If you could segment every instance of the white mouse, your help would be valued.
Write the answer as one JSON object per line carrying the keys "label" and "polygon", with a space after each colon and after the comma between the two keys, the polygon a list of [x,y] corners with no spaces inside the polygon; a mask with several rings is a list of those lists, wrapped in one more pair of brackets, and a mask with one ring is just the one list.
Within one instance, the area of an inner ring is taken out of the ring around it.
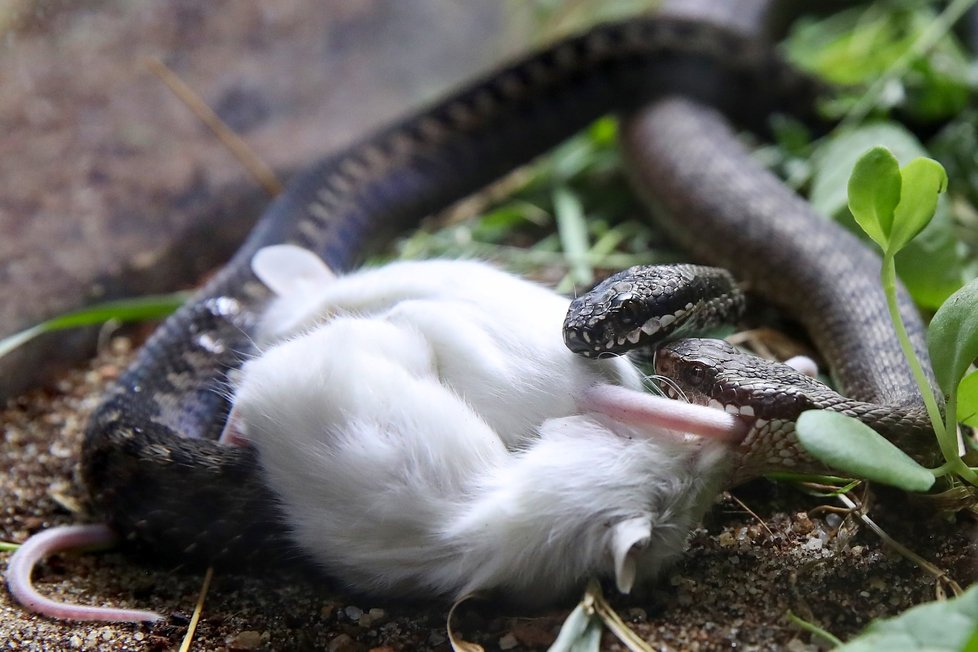
{"label": "white mouse", "polygon": [[[681,553],[688,532],[711,502],[727,467],[724,441],[737,441],[743,424],[727,413],[642,394],[640,373],[624,358],[589,361],[565,349],[560,331],[568,299],[480,263],[459,261],[398,263],[337,279],[312,253],[283,244],[260,251],[252,263],[257,275],[277,296],[264,315],[256,339],[260,352],[235,375],[234,403],[224,440],[258,447],[266,480],[278,495],[297,544],[332,574],[360,590],[382,594],[460,597],[479,590],[498,590],[517,602],[539,604],[556,600],[594,576],[612,577],[623,593],[647,581]],[[82,545],[111,545],[116,535],[103,525],[58,527],[30,538],[11,559],[6,581],[17,601],[31,609],[56,618],[140,622],[163,618],[155,612],[64,604],[45,598],[31,585],[31,569],[44,555]]]}
{"label": "white mouse", "polygon": [[592,576],[613,577],[622,592],[652,577],[681,552],[689,530],[711,502],[724,469],[722,446],[582,412],[577,404],[593,386],[612,384],[640,390],[640,375],[625,358],[591,361],[572,354],[563,345],[560,330],[569,300],[479,262],[464,261],[396,263],[302,289],[301,297],[287,290],[265,315],[258,343],[269,347],[242,368],[234,398],[235,421],[244,438],[257,448],[270,485],[279,495],[297,544],[332,574],[360,590],[392,595],[441,595],[456,598],[473,591],[496,589],[521,602],[538,604],[560,598]]}
{"label": "white mouse", "polygon": [[[261,249],[253,264],[256,272],[278,295],[262,317],[255,339],[259,350],[309,331],[340,316],[376,317],[419,331],[434,350],[441,380],[469,403],[511,448],[533,433],[544,419],[577,413],[577,400],[582,389],[605,382],[641,391],[642,375],[625,357],[591,361],[568,351],[560,335],[569,300],[542,286],[511,275],[483,262],[444,260],[398,262],[336,278],[316,256],[295,246],[275,246],[276,266],[266,270],[261,264],[270,260]],[[302,282],[289,283],[298,276]]]}
{"label": "white mouse", "polygon": [[477,410],[442,380],[437,348],[416,328],[379,318],[341,317],[278,345],[245,365],[235,399],[237,413],[250,443],[257,447],[270,486],[278,493],[297,544],[331,574],[359,590],[390,596],[443,596],[458,598],[477,590],[498,590],[517,602],[539,604],[561,598],[593,576],[612,577],[622,592],[651,578],[682,551],[687,534],[713,500],[723,468],[721,445],[668,436],[591,415],[574,414],[540,421],[513,451]]}

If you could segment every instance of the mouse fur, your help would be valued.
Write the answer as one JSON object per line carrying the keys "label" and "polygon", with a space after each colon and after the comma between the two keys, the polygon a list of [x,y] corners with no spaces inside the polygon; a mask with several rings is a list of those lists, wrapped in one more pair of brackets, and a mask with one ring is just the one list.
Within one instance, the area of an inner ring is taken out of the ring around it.
{"label": "mouse fur", "polygon": [[623,593],[649,581],[681,553],[688,533],[714,499],[725,462],[721,446],[579,411],[575,399],[589,387],[608,382],[639,390],[642,378],[625,358],[591,361],[569,353],[559,334],[568,299],[480,263],[469,261],[436,261],[429,263],[400,263],[346,277],[275,304],[265,318],[262,353],[243,366],[233,404],[244,438],[258,450],[267,481],[278,495],[296,543],[332,575],[358,590],[389,596],[460,597],[476,591],[499,591],[515,602],[537,605],[561,599],[592,576],[612,578]]}

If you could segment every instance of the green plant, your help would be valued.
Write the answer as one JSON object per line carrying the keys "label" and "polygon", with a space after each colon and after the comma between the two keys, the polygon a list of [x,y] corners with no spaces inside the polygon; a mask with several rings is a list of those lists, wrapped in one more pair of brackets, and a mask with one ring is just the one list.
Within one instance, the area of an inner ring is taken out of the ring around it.
{"label": "green plant", "polygon": [[973,587],[959,597],[950,600],[925,604],[913,608],[893,618],[876,620],[857,636],[842,646],[835,648],[836,652],[871,652],[879,650],[899,650],[909,652],[978,652],[978,587]]}
{"label": "green plant", "polygon": [[[873,147],[855,163],[848,185],[849,207],[857,223],[883,251],[881,280],[896,333],[925,402],[945,463],[936,469],[925,469],[866,426],[854,419],[837,414],[814,411],[804,413],[797,423],[798,439],[812,455],[836,469],[912,491],[924,491],[932,486],[936,477],[954,476],[978,487],[978,473],[964,462],[958,451],[957,422],[960,416],[974,418],[976,371],[965,377],[972,362],[978,355],[978,280],[973,280],[953,294],[938,310],[929,327],[927,341],[937,379],[946,400],[946,416],[942,415],[921,364],[914,352],[897,307],[895,255],[927,226],[935,212],[939,195],[946,190],[947,176],[939,163],[919,156],[901,168],[895,156],[885,147]],[[959,392],[963,379],[967,381],[960,399]]]}

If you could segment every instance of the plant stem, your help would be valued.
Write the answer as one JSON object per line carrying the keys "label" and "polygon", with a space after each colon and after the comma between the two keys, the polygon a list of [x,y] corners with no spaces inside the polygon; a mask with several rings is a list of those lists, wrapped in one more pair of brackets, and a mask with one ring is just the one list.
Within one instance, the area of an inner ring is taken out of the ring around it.
{"label": "plant stem", "polygon": [[785,615],[788,620],[805,631],[822,638],[831,644],[835,647],[843,645],[843,641],[826,630],[810,622],[805,620],[788,610]]}
{"label": "plant stem", "polygon": [[974,473],[961,459],[958,452],[954,411],[957,407],[954,395],[949,397],[947,423],[938,406],[930,383],[914,351],[899,310],[897,299],[895,263],[893,253],[885,252],[883,258],[881,280],[891,320],[897,334],[899,343],[923,398],[930,419],[942,453],[947,463],[945,467],[973,484],[978,484],[978,474]]}

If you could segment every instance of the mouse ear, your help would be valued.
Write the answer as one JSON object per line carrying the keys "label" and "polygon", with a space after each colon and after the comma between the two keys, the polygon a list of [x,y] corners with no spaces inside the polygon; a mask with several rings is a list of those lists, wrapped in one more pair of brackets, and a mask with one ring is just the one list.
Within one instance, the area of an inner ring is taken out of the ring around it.
{"label": "mouse ear", "polygon": [[614,562],[616,586],[621,593],[626,594],[630,592],[634,584],[637,572],[637,557],[649,544],[651,537],[651,523],[647,515],[622,521],[613,526],[611,542],[611,551]]}
{"label": "mouse ear", "polygon": [[335,280],[336,275],[316,254],[299,246],[288,244],[279,244],[265,247],[257,251],[251,260],[251,268],[260,281],[279,296],[283,296],[300,292],[312,287]]}
{"label": "mouse ear", "polygon": [[232,407],[218,441],[223,444],[233,446],[246,447],[250,447],[251,443],[247,436],[245,424],[236,407]]}

